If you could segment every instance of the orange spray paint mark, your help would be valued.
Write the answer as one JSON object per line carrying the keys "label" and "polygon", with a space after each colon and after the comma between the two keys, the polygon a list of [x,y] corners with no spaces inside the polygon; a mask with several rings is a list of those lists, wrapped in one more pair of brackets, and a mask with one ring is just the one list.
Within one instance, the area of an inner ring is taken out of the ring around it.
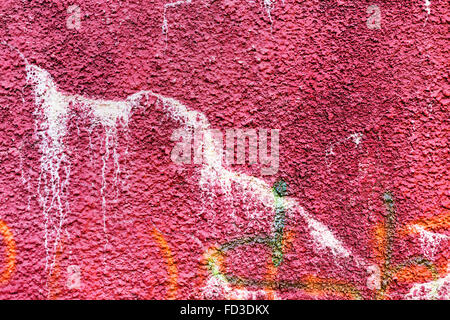
{"label": "orange spray paint mark", "polygon": [[402,229],[402,235],[412,234],[417,232],[416,226],[422,227],[424,230],[432,232],[437,232],[450,229],[450,211],[445,212],[445,213],[427,218],[420,219],[414,222],[409,223],[407,226]]}
{"label": "orange spray paint mark", "polygon": [[414,283],[430,281],[433,279],[433,274],[430,269],[425,266],[421,265],[409,265],[411,266],[406,266],[395,273],[394,277],[397,282],[410,283]]}
{"label": "orange spray paint mark", "polygon": [[323,278],[312,275],[304,277],[304,282],[307,286],[303,289],[309,293],[316,296],[321,297],[325,294],[330,294],[340,296],[351,299],[356,300],[362,299],[361,295],[357,289],[353,286],[344,281],[331,278]]}
{"label": "orange spray paint mark", "polygon": [[[277,278],[278,268],[273,264],[272,257],[269,257],[267,264],[267,271],[265,279],[266,280],[270,283],[275,282],[276,278]],[[275,290],[269,287],[268,287],[264,289],[266,294],[266,299],[269,300],[274,300],[276,295],[276,294]]]}
{"label": "orange spray paint mark", "polygon": [[286,230],[285,233],[285,237],[284,235],[282,243],[283,251],[284,253],[289,252],[293,247],[293,243],[295,239],[295,231]]}
{"label": "orange spray paint mark", "polygon": [[372,247],[374,251],[375,256],[375,260],[381,269],[382,269],[386,259],[387,236],[386,227],[384,223],[377,223],[375,227],[374,228],[374,237],[372,241]]}
{"label": "orange spray paint mark", "polygon": [[[269,260],[267,262],[267,270],[265,280],[270,283],[275,283],[277,278],[278,271],[278,267],[276,267],[273,263],[272,257],[269,257]],[[292,245],[294,240],[295,235],[293,231],[285,231],[285,236],[283,237],[282,244],[283,252],[284,254],[292,249]],[[266,300],[274,300],[276,297],[276,290],[267,286],[264,290],[266,294]]]}
{"label": "orange spray paint mark", "polygon": [[159,247],[164,255],[166,262],[169,279],[168,283],[167,298],[169,300],[175,300],[177,295],[177,276],[178,278],[177,268],[175,263],[170,249],[166,241],[161,233],[154,227],[152,234],[156,242],[158,243]]}
{"label": "orange spray paint mark", "polygon": [[0,220],[0,235],[3,237],[3,241],[6,247],[6,266],[0,274],[0,284],[8,282],[10,278],[15,269],[16,258],[16,246],[13,235],[6,223]]}
{"label": "orange spray paint mark", "polygon": [[63,249],[64,239],[62,239],[62,240],[58,245],[55,258],[55,262],[53,267],[50,272],[49,276],[48,285],[49,288],[48,297],[49,300],[55,300],[59,299],[62,290],[60,286],[61,276],[60,264],[61,262],[61,257],[63,253]]}

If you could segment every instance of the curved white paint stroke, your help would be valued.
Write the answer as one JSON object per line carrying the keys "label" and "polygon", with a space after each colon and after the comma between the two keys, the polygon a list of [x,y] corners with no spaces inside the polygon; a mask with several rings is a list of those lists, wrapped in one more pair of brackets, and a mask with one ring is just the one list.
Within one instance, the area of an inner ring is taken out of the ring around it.
{"label": "curved white paint stroke", "polygon": [[[96,123],[100,123],[105,128],[106,138],[105,147],[108,152],[108,137],[116,134],[117,123],[122,123],[126,128],[133,108],[141,106],[141,99],[155,97],[174,120],[183,123],[186,129],[204,130],[204,156],[205,160],[200,169],[200,176],[199,185],[202,190],[207,190],[213,187],[219,187],[232,198],[231,189],[233,184],[238,186],[250,194],[253,199],[258,201],[271,211],[275,212],[275,200],[271,187],[264,180],[242,173],[229,170],[222,166],[222,151],[214,149],[216,145],[211,134],[210,125],[205,115],[199,112],[190,110],[177,100],[149,91],[141,91],[129,96],[124,100],[118,101],[94,99],[87,98],[77,95],[70,95],[59,91],[49,73],[40,67],[33,65],[27,65],[27,73],[29,81],[34,86],[35,98],[37,108],[36,113],[42,121],[36,125],[41,139],[41,176],[50,176],[50,183],[43,185],[46,191],[43,196],[59,200],[65,197],[64,189],[66,185],[59,178],[58,171],[62,164],[70,168],[65,151],[63,139],[66,134],[66,127],[67,121],[71,114],[69,108],[71,104],[82,105]],[[353,257],[357,263],[366,266],[370,265],[350,252],[335,236],[326,225],[315,219],[302,208],[295,199],[287,197],[286,202],[286,209],[304,219],[318,249],[328,249],[334,256],[344,258]],[[58,228],[62,227],[64,217],[62,203],[58,201],[58,209],[61,213]],[[44,209],[44,216],[47,216],[49,208],[44,207],[47,201],[43,201]],[[104,202],[104,184],[101,190]],[[64,181],[68,181],[70,173],[69,171]],[[104,166],[107,159],[103,158]]]}
{"label": "curved white paint stroke", "polygon": [[427,230],[423,227],[419,225],[412,225],[410,228],[412,232],[420,234],[421,248],[423,252],[427,258],[434,259],[434,257],[441,244],[441,242],[446,240],[450,240],[450,237],[444,234],[433,232]]}

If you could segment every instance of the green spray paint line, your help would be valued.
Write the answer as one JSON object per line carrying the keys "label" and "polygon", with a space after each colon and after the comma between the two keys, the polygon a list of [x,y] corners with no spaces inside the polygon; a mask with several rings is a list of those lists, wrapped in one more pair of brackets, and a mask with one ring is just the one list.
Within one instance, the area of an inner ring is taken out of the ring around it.
{"label": "green spray paint line", "polygon": [[389,284],[392,275],[391,265],[392,253],[393,241],[395,236],[396,220],[394,206],[394,202],[392,194],[388,191],[383,194],[383,200],[386,206],[388,212],[387,213],[385,225],[386,225],[386,244],[384,261],[383,270],[383,274],[381,280],[381,293],[383,296]]}
{"label": "green spray paint line", "polygon": [[383,194],[383,200],[386,206],[387,214],[385,222],[386,230],[386,243],[384,261],[382,270],[381,283],[380,289],[375,294],[375,299],[383,299],[389,287],[393,281],[393,276],[403,268],[414,265],[421,265],[426,267],[431,273],[434,281],[438,278],[439,274],[434,264],[430,261],[421,256],[410,258],[405,262],[392,266],[393,246],[395,238],[397,218],[396,215],[393,196],[391,192],[388,191]]}
{"label": "green spray paint line", "polygon": [[[249,286],[279,290],[293,288],[312,292],[316,291],[321,292],[338,292],[344,294],[349,295],[354,299],[363,299],[361,292],[357,289],[357,285],[349,283],[340,283],[327,279],[319,279],[319,281],[314,281],[306,279],[298,281],[288,281],[266,280],[247,279],[235,276],[226,272],[222,272],[218,266],[217,256],[224,255],[228,251],[241,246],[256,244],[262,244],[268,246],[272,249],[272,262],[276,268],[283,262],[283,246],[282,248],[286,216],[284,207],[283,198],[286,194],[286,183],[281,180],[276,183],[272,189],[274,195],[275,205],[275,216],[272,235],[263,234],[259,236],[254,236],[232,240],[224,244],[217,249],[213,255],[208,258],[207,266],[212,275],[224,281],[234,285]],[[381,282],[380,289],[376,290],[371,298],[380,299],[384,299],[391,285],[394,281],[395,274],[404,268],[416,265],[420,265],[426,267],[431,273],[434,280],[438,279],[439,273],[435,265],[430,261],[421,256],[417,256],[411,257],[402,263],[394,264],[392,262],[397,221],[394,203],[394,199],[392,193],[388,191],[383,194],[383,200],[386,206],[387,214],[385,219],[386,237],[386,244],[382,269]]]}
{"label": "green spray paint line", "polygon": [[343,283],[336,283],[327,279],[322,279],[316,282],[308,280],[298,281],[287,281],[265,280],[247,279],[233,275],[229,273],[221,271],[218,262],[219,257],[225,255],[227,251],[229,251],[241,246],[256,244],[263,244],[272,247],[274,238],[266,235],[261,236],[257,236],[234,240],[226,243],[219,248],[207,258],[207,267],[211,275],[222,281],[235,285],[247,287],[269,288],[274,290],[297,289],[303,290],[307,292],[325,292],[346,294],[352,297],[352,299],[361,299],[363,298],[359,290],[351,284]]}
{"label": "green spray paint line", "polygon": [[284,201],[283,197],[286,196],[287,191],[287,187],[286,183],[282,179],[274,184],[274,186],[272,189],[274,195],[275,205],[275,216],[273,228],[274,230],[274,235],[272,241],[272,261],[275,267],[277,267],[282,263],[283,259],[283,239],[285,224],[285,220],[286,216],[284,206]]}

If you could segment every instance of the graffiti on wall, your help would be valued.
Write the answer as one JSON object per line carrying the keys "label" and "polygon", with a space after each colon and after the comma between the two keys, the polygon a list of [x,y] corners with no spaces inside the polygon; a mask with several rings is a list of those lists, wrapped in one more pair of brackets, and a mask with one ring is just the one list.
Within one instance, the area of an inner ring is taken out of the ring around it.
{"label": "graffiti on wall", "polygon": [[43,8],[39,3],[6,3],[0,7],[2,30],[0,37],[0,157],[2,164],[0,176],[0,299],[449,299],[449,241],[448,120],[448,86],[445,81],[444,27],[440,18],[449,12],[441,2],[389,4],[358,1],[350,5],[328,1],[300,3],[264,1],[260,7],[253,3],[176,1],[152,6],[98,1],[95,6],[62,0]]}

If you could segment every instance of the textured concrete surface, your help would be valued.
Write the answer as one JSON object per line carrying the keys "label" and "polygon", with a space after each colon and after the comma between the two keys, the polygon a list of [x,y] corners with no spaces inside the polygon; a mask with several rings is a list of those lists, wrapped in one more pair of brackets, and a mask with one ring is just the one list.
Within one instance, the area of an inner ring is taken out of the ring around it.
{"label": "textured concrete surface", "polygon": [[[441,0],[367,1],[363,0],[271,1],[130,1],[2,0],[0,8],[0,299],[449,299],[449,244],[450,230],[448,80],[448,2]],[[206,133],[204,139],[205,159],[202,163],[173,162],[174,132],[181,128],[189,132],[211,129],[263,129],[279,131],[279,165],[273,174],[262,174],[263,163],[222,164]]]}

